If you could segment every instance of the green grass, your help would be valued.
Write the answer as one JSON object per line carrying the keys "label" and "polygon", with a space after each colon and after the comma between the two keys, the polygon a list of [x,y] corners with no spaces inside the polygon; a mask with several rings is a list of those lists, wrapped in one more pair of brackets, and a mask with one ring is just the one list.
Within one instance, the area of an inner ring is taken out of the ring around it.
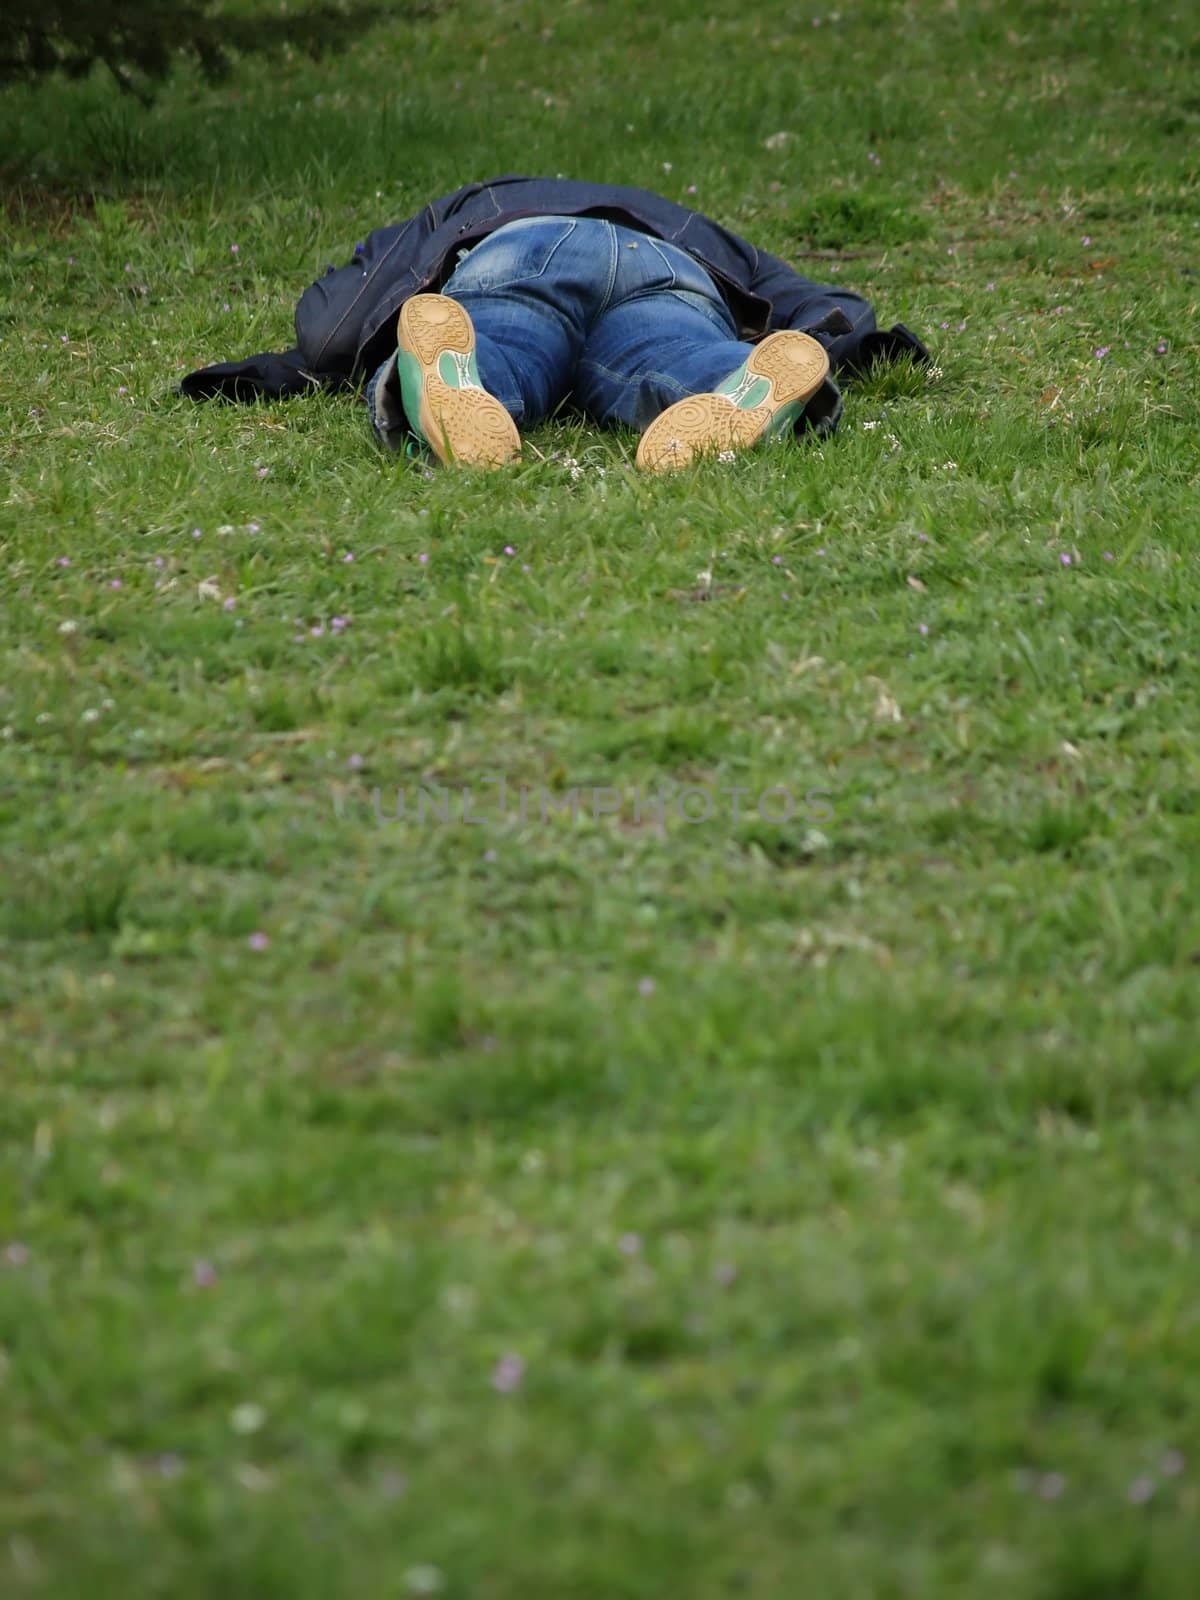
{"label": "green grass", "polygon": [[[1200,1188],[1200,891],[1197,501],[1200,35],[1190,7],[1141,3],[804,6],[463,3],[422,24],[388,27],[333,64],[247,71],[219,91],[184,80],[147,115],[97,81],[0,96],[8,219],[1,262],[0,1050],[0,1591],[10,1596],[635,1600],[818,1596],[839,1600],[1191,1600],[1200,1551]],[[368,230],[463,182],[505,171],[556,172],[654,187],[855,288],[929,337],[941,376],[895,371],[851,388],[839,437],[660,482],[632,471],[633,440],[562,422],[531,435],[528,464],[495,476],[423,475],[380,458],[352,399],[241,409],[181,402],[171,385],[195,364],[286,344],[297,293]],[[541,793],[616,789],[617,815],[538,814]],[[452,821],[384,820],[423,786],[453,791]],[[751,793],[691,826],[674,797],[698,787]],[[774,786],[797,797],[791,821],[763,820],[754,798]],[[663,824],[633,796],[665,793]]]}

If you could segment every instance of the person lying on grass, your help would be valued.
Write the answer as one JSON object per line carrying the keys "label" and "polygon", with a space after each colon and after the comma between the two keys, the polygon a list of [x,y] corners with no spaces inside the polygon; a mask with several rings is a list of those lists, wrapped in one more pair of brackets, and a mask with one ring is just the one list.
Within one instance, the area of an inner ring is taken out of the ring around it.
{"label": "person lying on grass", "polygon": [[851,374],[882,360],[929,358],[920,340],[901,324],[881,331],[868,301],[846,288],[819,285],[708,218],[648,191],[572,180],[508,176],[467,186],[433,201],[415,217],[371,232],[348,266],[328,271],[299,299],[294,350],[204,368],[184,379],[181,391],[195,398],[261,399],[363,384],[373,428],[386,447],[408,455],[431,453],[443,463],[497,467],[520,457],[520,433],[569,404],[600,426],[627,425],[640,431],[637,466],[652,471],[679,469],[705,454],[725,455],[807,430],[826,436],[837,427],[843,401],[830,373]]}

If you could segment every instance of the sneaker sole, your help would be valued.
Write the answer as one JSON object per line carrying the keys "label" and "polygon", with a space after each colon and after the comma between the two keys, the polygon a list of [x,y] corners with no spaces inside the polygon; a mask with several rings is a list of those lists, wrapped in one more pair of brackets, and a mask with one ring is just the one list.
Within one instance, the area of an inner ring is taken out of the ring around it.
{"label": "sneaker sole", "polygon": [[418,363],[420,396],[417,426],[434,453],[444,464],[497,467],[519,458],[522,446],[516,424],[500,402],[483,388],[456,388],[445,382],[438,370],[439,357],[448,352],[464,358],[475,354],[475,334],[468,312],[457,302],[443,295],[425,294],[412,297],[400,309],[397,334],[399,351]]}
{"label": "sneaker sole", "polygon": [[829,373],[828,353],[814,338],[800,332],[782,331],[770,335],[753,349],[744,366],[748,376],[769,381],[769,395],[757,405],[745,409],[723,394],[710,393],[691,396],[675,403],[659,415],[642,436],[636,456],[637,467],[649,471],[670,471],[685,468],[703,456],[750,448],[769,435],[777,419],[781,425],[789,408],[798,416],[803,405],[815,394]]}

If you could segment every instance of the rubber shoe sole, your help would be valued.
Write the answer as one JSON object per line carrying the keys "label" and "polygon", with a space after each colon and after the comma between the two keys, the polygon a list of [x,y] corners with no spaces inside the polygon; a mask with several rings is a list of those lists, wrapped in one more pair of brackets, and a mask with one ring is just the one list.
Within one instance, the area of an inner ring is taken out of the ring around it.
{"label": "rubber shoe sole", "polygon": [[401,309],[398,322],[398,370],[405,411],[414,430],[442,463],[495,468],[519,459],[522,446],[516,425],[499,400],[486,391],[480,383],[475,354],[475,333],[468,311],[452,297],[424,293],[410,298]]}
{"label": "rubber shoe sole", "polygon": [[713,392],[684,398],[663,411],[643,434],[636,456],[637,467],[649,471],[670,471],[685,468],[701,457],[745,450],[794,426],[808,400],[817,392],[830,370],[825,348],[807,334],[783,330],[770,335],[755,347],[743,365]]}

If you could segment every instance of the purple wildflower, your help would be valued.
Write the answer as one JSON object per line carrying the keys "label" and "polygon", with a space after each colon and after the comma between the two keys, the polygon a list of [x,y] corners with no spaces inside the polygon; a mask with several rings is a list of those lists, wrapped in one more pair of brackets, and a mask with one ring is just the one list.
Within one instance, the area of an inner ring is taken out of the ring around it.
{"label": "purple wildflower", "polygon": [[429,556],[427,552],[421,551],[417,557],[418,563],[422,565],[427,565],[429,560]]}
{"label": "purple wildflower", "polygon": [[222,601],[223,609],[227,612],[232,612],[236,607],[236,597],[230,596]]}
{"label": "purple wildflower", "polygon": [[929,632],[929,627],[927,623],[921,622],[918,626],[918,631],[920,635],[927,636]]}
{"label": "purple wildflower", "polygon": [[252,534],[256,534],[261,531],[259,522],[252,521],[247,524],[247,531]]}
{"label": "purple wildflower", "polygon": [[509,557],[515,556],[516,552],[515,548],[510,544],[506,544],[504,547],[504,554]]}
{"label": "purple wildflower", "polygon": [[506,1353],[497,1363],[492,1373],[491,1382],[494,1389],[501,1393],[513,1393],[520,1387],[524,1375],[525,1364],[521,1356],[515,1353]]}
{"label": "purple wildflower", "polygon": [[1101,346],[1094,349],[1094,355],[1095,359],[1100,360],[1104,359],[1110,352],[1111,346]]}
{"label": "purple wildflower", "polygon": [[1067,552],[1062,552],[1060,555],[1060,562],[1064,567],[1068,567],[1072,565],[1072,556]]}
{"label": "purple wildflower", "polygon": [[640,995],[647,997],[654,993],[656,986],[655,981],[652,977],[646,976],[638,980],[637,988]]}
{"label": "purple wildflower", "polygon": [[58,566],[63,568],[71,566],[71,559],[64,555],[58,557],[56,563]]}
{"label": "purple wildflower", "polygon": [[270,937],[263,931],[257,930],[248,936],[247,943],[250,948],[258,953],[264,951],[270,946]]}
{"label": "purple wildflower", "polygon": [[262,479],[269,475],[270,467],[264,466],[257,469],[256,476],[261,479]]}
{"label": "purple wildflower", "polygon": [[635,1232],[626,1232],[621,1235],[618,1241],[618,1250],[627,1257],[634,1257],[641,1253],[642,1245],[641,1237]]}
{"label": "purple wildflower", "polygon": [[777,553],[771,559],[773,565],[779,566],[783,564],[783,557]]}
{"label": "purple wildflower", "polygon": [[364,759],[362,755],[358,753],[352,753],[347,760],[347,766],[350,770],[357,771],[362,769],[364,765]]}
{"label": "purple wildflower", "polygon": [[205,1288],[212,1287],[217,1281],[218,1276],[217,1271],[211,1262],[203,1259],[197,1259],[193,1264],[192,1273],[193,1281],[198,1287]]}
{"label": "purple wildflower", "polygon": [[123,581],[119,578],[114,578],[109,581],[109,586],[111,589],[118,590],[123,587]]}
{"label": "purple wildflower", "polygon": [[230,245],[230,253],[235,255],[239,253],[240,246],[236,243]]}

